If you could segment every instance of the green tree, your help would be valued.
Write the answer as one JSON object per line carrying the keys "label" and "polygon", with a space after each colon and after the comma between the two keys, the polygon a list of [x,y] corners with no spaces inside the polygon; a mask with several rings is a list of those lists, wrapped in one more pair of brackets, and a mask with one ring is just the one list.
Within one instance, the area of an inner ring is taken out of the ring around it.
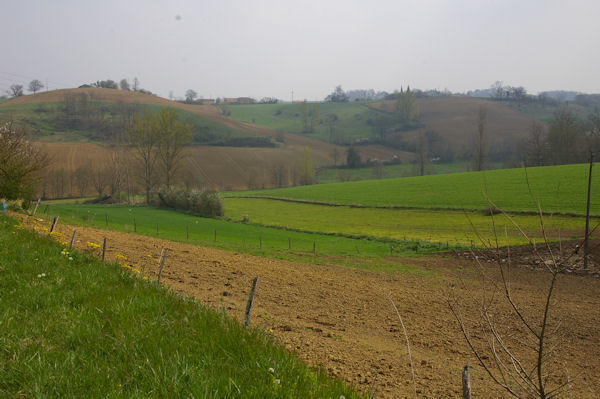
{"label": "green tree", "polygon": [[197,92],[192,89],[189,89],[185,92],[186,102],[191,103],[196,99],[198,95]]}
{"label": "green tree", "polygon": [[361,159],[360,155],[358,151],[355,147],[351,146],[350,146],[347,151],[347,166],[351,168],[356,168],[360,167],[361,163]]}
{"label": "green tree", "polygon": [[40,147],[34,145],[29,141],[25,131],[21,128],[17,128],[12,122],[6,122],[0,125],[0,198],[11,199],[29,199],[35,192],[35,185],[40,179],[39,173],[49,164],[49,158],[46,153],[42,151]]}
{"label": "green tree", "polygon": [[325,99],[325,101],[334,102],[348,102],[349,98],[342,88],[341,85],[338,85],[331,94],[328,95]]}

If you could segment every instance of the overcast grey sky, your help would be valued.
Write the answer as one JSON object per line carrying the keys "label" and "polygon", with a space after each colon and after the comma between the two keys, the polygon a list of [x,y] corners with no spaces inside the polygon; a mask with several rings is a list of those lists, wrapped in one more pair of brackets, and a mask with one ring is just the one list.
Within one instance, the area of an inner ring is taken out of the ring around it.
{"label": "overcast grey sky", "polygon": [[509,85],[524,86],[531,93],[555,89],[600,92],[600,1],[596,0],[394,0],[309,0],[295,1],[279,0],[165,1],[143,0],[0,0],[2,19],[0,27],[0,90],[4,93],[12,83],[27,84],[33,78],[49,82],[50,89],[72,87],[98,80],[139,79],[142,87],[167,98],[171,90],[176,97],[182,97],[190,87],[204,97],[271,96],[289,100],[293,89],[295,99],[321,100],[339,84],[345,89],[369,89],[392,91],[406,85],[422,89],[447,89],[456,92],[488,87],[497,79]]}

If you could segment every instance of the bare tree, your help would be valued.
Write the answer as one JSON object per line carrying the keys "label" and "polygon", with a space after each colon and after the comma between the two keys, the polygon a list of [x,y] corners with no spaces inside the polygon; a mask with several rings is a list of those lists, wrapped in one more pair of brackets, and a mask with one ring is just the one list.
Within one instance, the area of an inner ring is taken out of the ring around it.
{"label": "bare tree", "polygon": [[185,93],[186,102],[191,103],[195,100],[198,96],[197,92],[192,89],[188,89]]}
{"label": "bare tree", "polygon": [[90,186],[90,182],[92,173],[92,169],[90,164],[88,164],[83,166],[79,166],[74,172],[75,183],[77,186],[80,197],[82,197],[86,194],[87,190]]}
{"label": "bare tree", "polygon": [[488,145],[488,139],[486,134],[487,120],[487,111],[484,106],[480,106],[478,111],[477,128],[477,133],[474,139],[472,164],[473,170],[480,171],[487,169]]}
{"label": "bare tree", "polygon": [[171,186],[176,173],[185,157],[184,148],[191,142],[192,136],[192,129],[191,125],[179,121],[177,111],[173,109],[163,108],[160,113],[154,115],[154,127],[157,131],[159,139],[157,148],[160,162],[164,175],[164,182],[168,188]]}
{"label": "bare tree", "polygon": [[35,93],[40,90],[44,87],[43,83],[39,80],[37,79],[33,79],[29,84],[29,91]]}
{"label": "bare tree", "polygon": [[271,170],[272,184],[277,187],[284,187],[288,185],[288,171],[285,165],[281,164],[277,164],[272,166]]}
{"label": "bare tree", "polygon": [[132,90],[138,92],[140,88],[140,83],[137,77],[134,77],[133,83],[132,86]]}
{"label": "bare tree", "polygon": [[544,125],[540,122],[534,121],[531,126],[529,131],[529,135],[525,142],[525,149],[524,153],[526,165],[529,166],[540,166],[544,165],[547,152],[546,134]]}
{"label": "bare tree", "polygon": [[13,84],[7,92],[10,95],[14,97],[24,96],[23,89],[23,85],[17,84]]}
{"label": "bare tree", "polygon": [[110,176],[111,174],[109,169],[105,167],[98,167],[93,170],[92,176],[92,180],[93,186],[97,193],[100,199],[104,194],[105,190],[109,184],[110,180]]}
{"label": "bare tree", "polygon": [[419,176],[424,176],[428,172],[429,166],[429,142],[424,132],[422,130],[418,136],[417,141],[416,163],[415,165],[416,169],[415,173]]}
{"label": "bare tree", "polygon": [[[454,296],[448,303],[457,321],[465,339],[478,361],[495,383],[515,398],[534,398],[547,399],[557,397],[570,385],[570,377],[563,375],[558,378],[558,374],[563,374],[551,359],[560,345],[560,337],[557,333],[561,322],[552,317],[552,308],[555,303],[555,287],[560,273],[565,270],[570,258],[576,253],[564,254],[552,248],[546,234],[544,217],[538,202],[538,214],[544,243],[537,245],[513,220],[508,214],[489,201],[492,218],[492,226],[495,226],[494,212],[499,212],[511,222],[529,244],[532,252],[545,270],[547,278],[547,289],[538,307],[519,303],[512,290],[510,278],[512,263],[510,248],[500,248],[499,235],[494,229],[496,238],[494,243],[490,243],[480,237],[481,246],[489,250],[484,253],[473,254],[478,266],[482,283],[481,292],[477,294],[463,285],[468,293],[468,299],[463,301]],[[499,278],[493,278],[483,265],[486,259],[495,263],[499,273]],[[502,320],[517,320],[520,326],[516,328],[510,328],[503,324]],[[502,303],[509,311],[501,310]]]}
{"label": "bare tree", "polygon": [[153,118],[151,114],[146,114],[140,117],[136,115],[134,124],[128,136],[129,142],[135,156],[141,165],[142,173],[142,180],[146,195],[146,202],[150,203],[150,193],[156,184],[156,166],[158,155],[159,138],[157,129],[153,128]]}

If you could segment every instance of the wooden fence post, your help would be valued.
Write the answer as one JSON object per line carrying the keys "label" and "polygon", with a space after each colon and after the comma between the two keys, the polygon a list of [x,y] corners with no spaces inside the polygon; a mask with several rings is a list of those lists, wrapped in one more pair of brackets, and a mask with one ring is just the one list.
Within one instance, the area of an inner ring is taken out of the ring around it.
{"label": "wooden fence post", "polygon": [[136,219],[134,215],[133,220],[134,232],[138,232],[137,231]]}
{"label": "wooden fence post", "polygon": [[317,242],[313,241],[313,255],[316,255],[316,243]]}
{"label": "wooden fence post", "polygon": [[259,248],[262,249],[262,238],[263,237],[259,236]]}
{"label": "wooden fence post", "polygon": [[157,222],[156,229],[157,235],[158,237],[160,233],[159,232],[159,225]]}
{"label": "wooden fence post", "polygon": [[74,249],[73,248],[76,235],[76,230],[74,230],[73,233],[72,238],[70,242],[70,250]]}
{"label": "wooden fence post", "polygon": [[592,178],[593,154],[590,150],[589,174],[588,175],[587,197],[586,208],[585,236],[584,243],[584,252],[583,261],[584,269],[588,270],[589,246],[589,223],[590,215],[589,217],[590,211],[590,198]]}
{"label": "wooden fence post", "polygon": [[189,225],[186,224],[186,239],[189,240]]}
{"label": "wooden fence post", "polygon": [[359,249],[357,245],[355,245],[355,248],[357,255],[360,255]]}
{"label": "wooden fence post", "polygon": [[53,221],[49,232],[52,233],[54,230],[58,221],[59,217],[60,216],[54,216],[53,219]]}
{"label": "wooden fence post", "polygon": [[50,207],[47,203],[46,207],[45,205],[44,214],[48,214],[49,208]]}
{"label": "wooden fence post", "polygon": [[288,237],[288,249],[291,250],[291,239],[292,238]]}
{"label": "wooden fence post", "polygon": [[166,259],[168,251],[166,248],[162,250],[160,260],[158,277],[157,282],[160,283],[160,281],[162,273]]}
{"label": "wooden fence post", "polygon": [[217,231],[215,228],[214,233],[214,242],[218,241],[217,240]]}
{"label": "wooden fence post", "polygon": [[106,250],[107,244],[107,239],[108,238],[104,237],[103,244],[102,257],[102,261],[105,261]]}
{"label": "wooden fence post", "polygon": [[35,216],[39,205],[41,200],[41,198],[38,198],[37,202],[36,203],[35,207],[32,213],[32,216]]}
{"label": "wooden fence post", "polygon": [[250,315],[256,289],[258,278],[258,276],[253,279],[250,293],[245,312],[244,321],[244,326],[247,327],[249,323]]}
{"label": "wooden fence post", "polygon": [[108,226],[108,215],[106,211],[105,213],[105,224],[107,228]]}
{"label": "wooden fence post", "polygon": [[462,376],[463,399],[471,399],[471,393],[470,374],[469,367],[468,362],[467,362],[463,369]]}

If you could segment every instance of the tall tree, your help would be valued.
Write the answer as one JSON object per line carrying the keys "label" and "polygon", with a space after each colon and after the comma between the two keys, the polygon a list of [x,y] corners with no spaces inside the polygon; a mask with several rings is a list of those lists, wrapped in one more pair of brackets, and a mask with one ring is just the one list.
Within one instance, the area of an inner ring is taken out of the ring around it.
{"label": "tall tree", "polygon": [[331,94],[328,95],[325,99],[325,101],[336,102],[347,102],[349,99],[348,95],[343,90],[341,85],[338,85]]}
{"label": "tall tree", "polygon": [[314,183],[314,170],[311,151],[309,147],[306,146],[304,149],[302,160],[300,175],[300,185],[309,185]]}
{"label": "tall tree", "polygon": [[555,112],[551,121],[548,133],[548,142],[553,164],[565,164],[575,162],[579,160],[578,141],[580,131],[575,114],[569,108],[565,106]]}
{"label": "tall tree", "polygon": [[361,163],[361,159],[360,155],[358,151],[355,147],[351,146],[350,146],[347,151],[347,166],[351,168],[356,168],[360,167]]}
{"label": "tall tree", "polygon": [[40,90],[44,87],[43,83],[39,80],[37,79],[33,79],[29,84],[29,91],[35,93]]}
{"label": "tall tree", "polygon": [[525,142],[524,155],[524,161],[527,166],[542,166],[546,163],[547,147],[545,127],[541,122],[534,121],[529,130],[529,134]]}
{"label": "tall tree", "polygon": [[481,106],[478,111],[477,128],[477,133],[474,138],[472,164],[473,170],[480,171],[485,170],[487,166],[488,148],[488,141],[486,133],[487,121],[487,111],[485,107]]}
{"label": "tall tree", "polygon": [[429,142],[427,137],[425,133],[421,131],[418,136],[417,146],[416,161],[416,173],[420,176],[424,176],[427,172],[429,165]]}
{"label": "tall tree", "polygon": [[164,182],[169,189],[176,173],[180,167],[184,157],[184,148],[191,142],[192,136],[192,125],[178,121],[178,114],[176,110],[168,108],[163,108],[160,113],[154,115],[154,128],[157,129],[157,133],[159,138],[158,147],[159,160],[163,174]]}
{"label": "tall tree", "polygon": [[406,91],[402,91],[397,94],[396,101],[396,108],[400,122],[405,125],[412,125],[419,115],[419,108],[416,102],[416,97],[413,91],[412,91],[408,87]]}
{"label": "tall tree", "polygon": [[141,164],[142,172],[142,180],[146,195],[146,202],[149,203],[151,190],[156,186],[156,165],[158,157],[158,151],[159,141],[158,130],[154,128],[153,118],[152,114],[147,113],[142,116],[136,116],[133,127],[129,132],[129,142],[135,156]]}
{"label": "tall tree", "polygon": [[140,87],[140,83],[137,77],[134,77],[133,83],[132,86],[132,90],[135,91],[139,91]]}

